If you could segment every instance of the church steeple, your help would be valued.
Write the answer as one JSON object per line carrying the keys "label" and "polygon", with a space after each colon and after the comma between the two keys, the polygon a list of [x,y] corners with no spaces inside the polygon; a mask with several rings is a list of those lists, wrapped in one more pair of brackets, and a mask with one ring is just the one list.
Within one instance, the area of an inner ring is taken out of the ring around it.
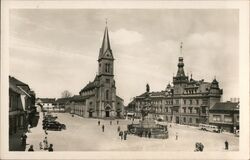
{"label": "church steeple", "polygon": [[99,75],[106,75],[113,76],[114,70],[114,60],[113,55],[110,44],[109,36],[108,31],[107,23],[106,21],[106,26],[104,32],[103,40],[102,45],[100,49],[98,60],[99,66]]}
{"label": "church steeple", "polygon": [[110,44],[109,36],[108,31],[107,22],[106,20],[106,25],[103,38],[102,45],[100,49],[98,61],[99,60],[103,58],[113,59],[113,56]]}

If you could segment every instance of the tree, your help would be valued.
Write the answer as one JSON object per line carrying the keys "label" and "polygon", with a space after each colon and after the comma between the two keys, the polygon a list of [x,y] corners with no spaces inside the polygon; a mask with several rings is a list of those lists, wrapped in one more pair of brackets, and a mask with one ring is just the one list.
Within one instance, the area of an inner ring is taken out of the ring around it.
{"label": "tree", "polygon": [[64,98],[68,98],[72,96],[72,94],[67,90],[66,90],[62,92],[61,97]]}

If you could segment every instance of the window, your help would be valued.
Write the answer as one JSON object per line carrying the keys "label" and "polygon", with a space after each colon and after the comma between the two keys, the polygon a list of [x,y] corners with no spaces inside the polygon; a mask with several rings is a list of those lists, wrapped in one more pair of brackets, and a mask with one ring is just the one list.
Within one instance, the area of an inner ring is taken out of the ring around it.
{"label": "window", "polygon": [[236,117],[236,122],[239,122],[239,116]]}
{"label": "window", "polygon": [[224,121],[227,122],[232,122],[232,116],[226,115],[224,117]]}
{"label": "window", "polygon": [[192,98],[190,101],[190,104],[192,104]]}
{"label": "window", "polygon": [[168,116],[166,116],[166,121],[168,121]]}
{"label": "window", "polygon": [[186,104],[186,100],[184,100],[184,104]]}
{"label": "window", "polygon": [[221,120],[221,116],[219,115],[213,115],[213,121],[218,122],[222,121]]}
{"label": "window", "polygon": [[199,120],[200,119],[196,118],[196,122],[198,125],[199,121]]}
{"label": "window", "polygon": [[166,112],[168,112],[168,107],[164,108],[166,109]]}
{"label": "window", "polygon": [[183,118],[184,123],[186,123],[186,117]]}
{"label": "window", "polygon": [[186,107],[183,107],[183,113],[186,113]]}
{"label": "window", "polygon": [[108,72],[109,73],[111,69],[110,68],[110,64],[106,63],[105,66],[105,72]]}
{"label": "window", "polygon": [[106,83],[110,83],[110,79],[106,79]]}
{"label": "window", "polygon": [[176,104],[179,104],[179,100],[175,100]]}
{"label": "window", "polygon": [[192,113],[192,107],[189,107],[189,113]]}
{"label": "window", "polygon": [[195,108],[197,115],[199,112],[199,108]]}
{"label": "window", "polygon": [[197,98],[196,102],[197,106],[199,104],[199,100]]}
{"label": "window", "polygon": [[110,99],[109,98],[109,90],[106,90],[106,100]]}

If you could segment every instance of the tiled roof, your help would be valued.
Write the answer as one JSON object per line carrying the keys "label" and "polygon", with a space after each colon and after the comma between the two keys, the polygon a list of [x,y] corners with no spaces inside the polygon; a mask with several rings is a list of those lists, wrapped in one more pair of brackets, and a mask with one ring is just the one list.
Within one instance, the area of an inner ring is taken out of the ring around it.
{"label": "tiled roof", "polygon": [[55,103],[64,104],[71,101],[72,97],[69,97],[65,98],[59,98],[55,101],[57,102]]}
{"label": "tiled roof", "polygon": [[215,104],[210,110],[211,111],[226,111],[226,110],[228,111],[239,110],[239,103],[237,102],[219,102]]}
{"label": "tiled roof", "polygon": [[44,103],[55,103],[55,98],[37,98],[37,100],[40,100]]}
{"label": "tiled roof", "polygon": [[23,82],[19,80],[14,77],[9,76],[9,82],[17,86],[29,86]]}
{"label": "tiled roof", "polygon": [[78,95],[74,95],[71,99],[71,101],[78,102],[79,101],[83,101],[89,98],[90,97],[94,96],[92,95],[84,96]]}
{"label": "tiled roof", "polygon": [[95,82],[98,80],[98,76],[97,74],[94,80],[94,81],[88,83],[80,92],[80,93],[84,91],[92,90],[92,89],[96,88]]}
{"label": "tiled roof", "polygon": [[116,99],[117,98],[123,101],[124,100],[120,97],[116,95]]}

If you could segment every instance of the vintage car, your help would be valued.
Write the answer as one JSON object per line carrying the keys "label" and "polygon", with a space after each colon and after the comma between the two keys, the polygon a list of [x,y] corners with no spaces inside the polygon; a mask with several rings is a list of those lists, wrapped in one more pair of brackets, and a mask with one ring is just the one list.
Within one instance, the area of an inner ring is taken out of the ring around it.
{"label": "vintage car", "polygon": [[45,122],[44,121],[43,126],[44,129],[51,125],[55,125],[60,126],[61,129],[66,129],[66,125],[58,122],[56,121],[47,121],[49,122]]}
{"label": "vintage car", "polygon": [[43,126],[43,129],[51,130],[55,130],[60,131],[62,130],[62,126],[54,123],[49,123],[51,124],[47,124]]}

